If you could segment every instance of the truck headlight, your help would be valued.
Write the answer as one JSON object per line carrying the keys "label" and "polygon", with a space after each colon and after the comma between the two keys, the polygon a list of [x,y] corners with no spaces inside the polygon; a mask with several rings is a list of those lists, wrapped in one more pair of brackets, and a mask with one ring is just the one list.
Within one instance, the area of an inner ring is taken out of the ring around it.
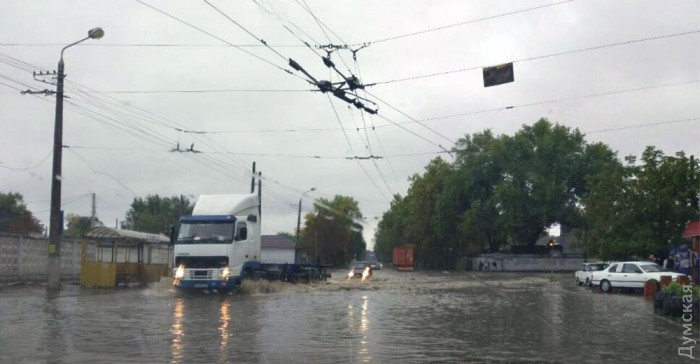
{"label": "truck headlight", "polygon": [[179,265],[175,273],[175,277],[178,279],[182,279],[184,276],[185,271],[184,270],[184,265]]}
{"label": "truck headlight", "polygon": [[228,267],[224,267],[222,273],[222,280],[228,280],[230,275],[230,271]]}

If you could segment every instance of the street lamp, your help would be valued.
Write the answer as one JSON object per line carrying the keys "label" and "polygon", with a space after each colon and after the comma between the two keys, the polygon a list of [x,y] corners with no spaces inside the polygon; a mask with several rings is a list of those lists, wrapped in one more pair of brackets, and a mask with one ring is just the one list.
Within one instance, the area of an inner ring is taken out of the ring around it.
{"label": "street lamp", "polygon": [[300,219],[302,203],[302,199],[305,194],[315,191],[316,189],[317,188],[313,187],[312,188],[304,192],[300,197],[298,208],[298,216],[296,233],[295,252],[295,264],[299,264],[298,247],[299,243],[300,223]]}
{"label": "street lamp", "polygon": [[64,74],[64,68],[63,53],[68,48],[89,39],[100,39],[105,34],[102,28],[97,27],[89,30],[87,37],[66,46],[61,50],[60,58],[58,65],[55,119],[52,174],[51,183],[51,200],[48,257],[47,273],[48,277],[47,282],[48,289],[60,289],[60,238],[62,227],[62,220],[60,208],[61,201],[62,157],[63,112]]}

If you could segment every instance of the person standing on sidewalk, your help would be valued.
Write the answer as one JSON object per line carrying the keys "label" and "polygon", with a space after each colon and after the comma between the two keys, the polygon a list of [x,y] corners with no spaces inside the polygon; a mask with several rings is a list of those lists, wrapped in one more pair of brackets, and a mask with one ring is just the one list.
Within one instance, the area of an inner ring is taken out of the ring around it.
{"label": "person standing on sidewalk", "polygon": [[669,271],[674,271],[675,265],[674,267],[674,262],[673,257],[669,255],[664,261],[663,264],[663,268],[667,269]]}

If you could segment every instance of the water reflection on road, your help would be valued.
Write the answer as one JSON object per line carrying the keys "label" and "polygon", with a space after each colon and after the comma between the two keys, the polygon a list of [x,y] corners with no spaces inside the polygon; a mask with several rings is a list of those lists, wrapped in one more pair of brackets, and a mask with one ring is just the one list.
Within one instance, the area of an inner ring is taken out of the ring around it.
{"label": "water reflection on road", "polygon": [[557,275],[553,281],[548,274],[398,272],[381,270],[368,283],[345,279],[344,272],[335,272],[331,282],[314,285],[293,285],[261,282],[244,287],[243,292],[231,295],[177,294],[166,281],[143,289],[91,290],[68,285],[57,294],[48,294],[43,286],[3,287],[0,291],[0,362],[91,362],[157,362],[180,363],[203,362],[298,363],[415,362],[487,362],[491,361],[560,362],[599,362],[604,361],[657,362],[675,359],[683,327],[653,314],[653,306],[638,295],[604,295],[576,286],[569,275]]}

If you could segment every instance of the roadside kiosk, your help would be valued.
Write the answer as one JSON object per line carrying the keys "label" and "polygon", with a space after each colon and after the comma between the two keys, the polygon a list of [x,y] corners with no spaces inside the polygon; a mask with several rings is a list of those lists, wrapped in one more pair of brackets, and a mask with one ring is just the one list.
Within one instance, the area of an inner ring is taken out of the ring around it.
{"label": "roadside kiosk", "polygon": [[158,282],[160,278],[168,275],[172,252],[169,242],[169,238],[162,234],[154,234],[104,227],[97,227],[85,234],[81,251],[80,285],[86,287],[107,288],[152,282]]}

